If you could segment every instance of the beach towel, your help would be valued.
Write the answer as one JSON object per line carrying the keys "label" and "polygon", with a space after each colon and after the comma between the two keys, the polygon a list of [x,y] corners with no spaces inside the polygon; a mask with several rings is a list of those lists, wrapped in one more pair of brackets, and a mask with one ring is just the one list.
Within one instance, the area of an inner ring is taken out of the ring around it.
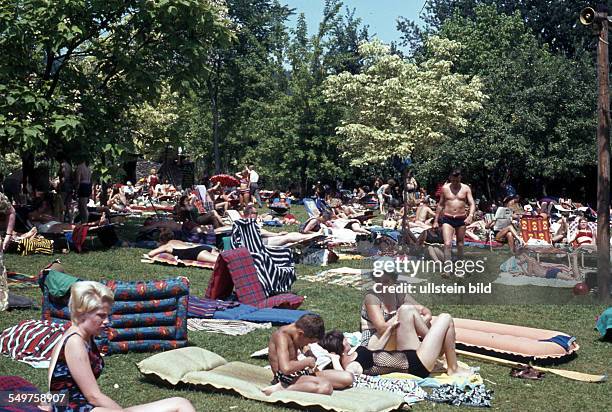
{"label": "beach towel", "polygon": [[10,357],[15,360],[26,363],[35,368],[48,368],[54,345],[60,340],[64,332],[70,327],[71,323],[67,322],[63,324],[54,323],[49,321],[33,320],[25,320],[12,327],[5,329],[0,335],[0,353]]}
{"label": "beach towel", "polygon": [[250,253],[257,272],[257,276],[265,294],[269,297],[276,294],[290,291],[292,285],[296,279],[296,274],[291,251],[289,248],[279,247],[269,247],[265,246],[262,240],[260,230],[256,223],[255,219],[240,219],[233,222],[231,241],[231,245],[233,249],[245,247]]}
{"label": "beach towel", "polygon": [[551,244],[549,221],[541,216],[530,216],[520,218],[520,224],[521,236],[525,243],[529,244],[529,240],[534,239],[543,242],[546,244]]}
{"label": "beach towel", "polygon": [[514,286],[527,286],[525,285],[539,286],[563,288],[573,288],[576,284],[581,282],[581,280],[569,280],[553,278],[544,278],[535,276],[521,275],[517,275],[515,271],[514,273],[508,272],[501,272],[498,277],[493,283]]}
{"label": "beach towel", "polygon": [[53,241],[40,236],[35,237],[29,238],[19,240],[17,246],[17,253],[23,256],[34,254],[44,254],[49,255],[53,254]]}
{"label": "beach towel", "polygon": [[252,256],[246,248],[238,248],[221,253],[217,261],[205,295],[209,299],[227,299],[234,289],[238,301],[261,308],[268,307],[282,307],[295,309],[303,302],[304,298],[290,293],[283,293],[267,297],[258,276]]}
{"label": "beach towel", "polygon": [[258,366],[241,362],[228,362],[217,354],[198,347],[190,347],[157,354],[142,361],[137,365],[141,373],[146,377],[157,377],[173,385],[180,383],[191,385],[190,389],[195,390],[210,387],[231,391],[246,398],[267,403],[276,403],[299,406],[304,409],[319,409],[342,412],[380,412],[398,409],[404,403],[403,396],[395,393],[364,388],[353,388],[342,390],[335,390],[331,396],[294,391],[279,391],[267,396],[260,391],[269,385],[273,377],[271,370]]}

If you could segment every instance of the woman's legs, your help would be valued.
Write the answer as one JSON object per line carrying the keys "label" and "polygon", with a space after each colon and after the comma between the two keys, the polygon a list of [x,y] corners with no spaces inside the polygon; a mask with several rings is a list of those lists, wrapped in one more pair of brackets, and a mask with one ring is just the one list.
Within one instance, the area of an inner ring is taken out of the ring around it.
{"label": "woman's legs", "polygon": [[447,313],[443,313],[438,316],[417,350],[417,355],[426,369],[432,370],[438,357],[443,353],[446,357],[448,373],[449,375],[460,374],[471,375],[471,371],[460,368],[457,363],[457,359],[455,347],[455,332],[454,323],[451,316]]}
{"label": "woman's legs", "polygon": [[[142,405],[138,405],[124,409],[125,412],[147,412],[151,411],[162,412],[195,412],[196,410],[188,399],[177,397],[173,397]],[[98,412],[98,408],[96,408],[92,411]]]}
{"label": "woman's legs", "polygon": [[429,331],[429,329],[423,320],[420,314],[413,305],[402,305],[398,310],[397,314],[398,318],[399,326],[397,329],[397,350],[413,350],[418,348],[420,344],[419,336],[426,336]]}
{"label": "woman's legs", "polygon": [[351,230],[352,230],[357,233],[367,234],[367,235],[371,234],[371,232],[361,227],[361,225],[357,222],[352,222],[350,225]]}
{"label": "woman's legs", "polygon": [[296,232],[292,232],[284,235],[268,237],[267,240],[267,246],[284,246],[290,244],[297,243],[306,240],[314,238],[320,236],[320,233],[306,234]]}

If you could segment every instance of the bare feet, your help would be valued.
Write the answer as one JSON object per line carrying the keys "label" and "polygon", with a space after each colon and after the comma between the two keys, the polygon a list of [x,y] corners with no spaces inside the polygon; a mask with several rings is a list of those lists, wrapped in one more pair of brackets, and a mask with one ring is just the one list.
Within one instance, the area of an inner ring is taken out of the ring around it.
{"label": "bare feet", "polygon": [[262,389],[261,391],[266,395],[269,396],[273,393],[284,389],[281,383],[279,381],[279,383],[272,385]]}
{"label": "bare feet", "polygon": [[468,367],[470,368],[466,368],[459,366],[458,365],[455,369],[448,368],[447,372],[449,376],[454,376],[469,377],[473,375],[478,372],[478,370],[474,368]]}

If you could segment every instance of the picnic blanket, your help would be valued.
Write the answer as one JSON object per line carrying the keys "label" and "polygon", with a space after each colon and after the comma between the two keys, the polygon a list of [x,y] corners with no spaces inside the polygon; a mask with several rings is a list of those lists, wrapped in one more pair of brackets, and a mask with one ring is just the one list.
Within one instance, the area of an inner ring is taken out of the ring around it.
{"label": "picnic blanket", "polygon": [[56,343],[60,341],[64,332],[70,327],[71,323],[67,322],[63,324],[53,323],[51,321],[31,320],[23,320],[16,325],[5,329],[0,335],[0,353],[10,357],[15,360],[26,363],[35,368],[48,368],[53,349]]}
{"label": "picnic blanket", "polygon": [[187,324],[188,330],[193,331],[204,331],[214,333],[219,333],[234,336],[244,335],[258,329],[269,329],[273,326],[270,322],[262,323],[257,323],[245,321],[235,320],[209,319],[188,319]]}
{"label": "picnic blanket", "polygon": [[30,238],[22,239],[18,241],[17,249],[17,253],[23,256],[34,254],[44,254],[49,255],[53,254],[53,241],[40,236]]}
{"label": "picnic blanket", "polygon": [[156,263],[169,265],[174,266],[181,266],[194,267],[204,269],[213,269],[215,263],[205,262],[195,260],[179,259],[175,256],[169,253],[164,252],[152,257],[148,257],[141,259],[141,263]]}
{"label": "picnic blanket", "polygon": [[143,375],[157,377],[173,385],[180,383],[227,390],[247,398],[267,403],[296,404],[305,409],[319,409],[335,411],[366,412],[389,411],[397,409],[404,403],[403,396],[394,393],[363,388],[356,388],[334,391],[332,395],[324,395],[293,391],[279,391],[267,396],[260,391],[269,385],[273,377],[271,370],[258,366],[241,362],[228,362],[219,355],[198,347],[189,347],[157,354],[139,362],[138,367]]}
{"label": "picnic blanket", "polygon": [[250,253],[257,272],[257,276],[267,297],[290,291],[292,285],[296,279],[296,274],[291,251],[289,248],[281,247],[268,247],[264,245],[259,228],[255,219],[239,219],[234,221],[232,229],[231,242],[232,249],[245,247]]}

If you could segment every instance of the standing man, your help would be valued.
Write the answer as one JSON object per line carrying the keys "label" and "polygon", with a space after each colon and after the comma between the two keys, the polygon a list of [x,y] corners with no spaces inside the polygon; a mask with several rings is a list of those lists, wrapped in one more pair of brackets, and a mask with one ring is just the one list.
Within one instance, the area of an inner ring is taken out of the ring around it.
{"label": "standing man", "polygon": [[72,167],[64,155],[60,156],[59,185],[59,190],[62,200],[64,208],[63,219],[64,222],[68,222],[71,221],[71,206],[74,187],[73,184],[73,174]]}
{"label": "standing man", "polygon": [[76,180],[78,200],[78,209],[81,223],[88,223],[88,212],[87,205],[92,192],[92,188],[91,177],[92,173],[89,167],[87,160],[83,160],[77,167],[76,174]]}
{"label": "standing man", "polygon": [[[442,188],[440,197],[433,226],[434,229],[441,225],[444,242],[444,257],[446,261],[451,259],[451,250],[453,235],[456,235],[458,257],[462,259],[464,250],[464,240],[466,225],[472,223],[473,217],[475,210],[475,204],[470,187],[468,185],[461,183],[461,171],[458,169],[454,169],[449,176],[449,182],[445,183]],[[466,204],[469,205],[469,211],[466,215]]]}
{"label": "standing man", "polygon": [[263,206],[261,200],[258,183],[259,179],[259,174],[255,170],[253,165],[248,165],[247,169],[249,173],[249,191],[252,200],[254,197],[260,209]]}

